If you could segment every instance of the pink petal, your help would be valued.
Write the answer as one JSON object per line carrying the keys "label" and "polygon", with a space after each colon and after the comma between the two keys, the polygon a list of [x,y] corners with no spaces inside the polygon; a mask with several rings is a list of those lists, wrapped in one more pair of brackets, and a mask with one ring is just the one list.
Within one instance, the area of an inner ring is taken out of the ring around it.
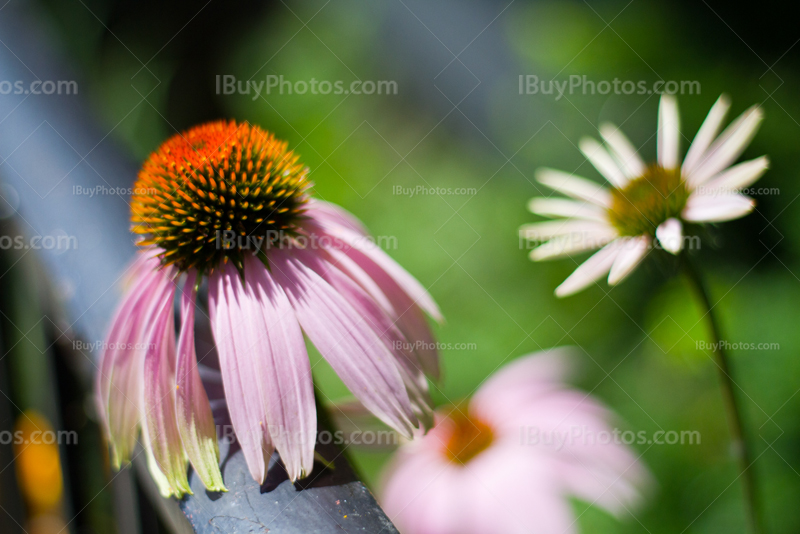
{"label": "pink petal", "polygon": [[346,228],[361,235],[367,236],[369,233],[361,221],[344,209],[332,203],[312,198],[309,202],[309,208],[315,218],[324,220],[326,224],[338,225]]}
{"label": "pink petal", "polygon": [[150,318],[151,328],[147,339],[147,348],[145,353],[142,395],[142,425],[147,428],[144,434],[145,447],[151,450],[160,470],[168,482],[171,493],[180,498],[185,493],[191,493],[187,477],[185,455],[176,419],[175,402],[175,377],[176,355],[173,305],[175,292],[175,283],[167,273],[156,291],[156,305]]}
{"label": "pink petal", "polygon": [[[332,234],[322,228],[312,227],[312,231],[316,232],[331,239],[339,239],[339,248],[331,247],[326,250],[341,269],[373,297],[391,317],[406,339],[411,342],[413,351],[417,356],[425,373],[435,378],[439,377],[438,347],[428,322],[414,298],[402,284],[367,252]],[[352,261],[343,261],[343,257]]]}
{"label": "pink petal", "polygon": [[142,383],[142,370],[144,355],[144,346],[156,289],[164,276],[156,261],[152,266],[152,270],[141,270],[139,279],[132,281],[133,285],[129,293],[125,296],[106,339],[98,379],[109,439],[112,451],[112,463],[116,467],[129,460],[136,444],[141,414],[140,407],[140,391]]}
{"label": "pink petal", "polygon": [[571,361],[574,357],[574,350],[567,348],[557,348],[521,357],[506,364],[487,379],[473,396],[470,406],[472,409],[472,403],[483,404],[487,403],[491,404],[492,400],[513,392],[517,390],[532,391],[530,390],[550,389],[553,384],[558,384],[568,375]]}
{"label": "pink petal", "polygon": [[[350,247],[356,249],[370,258],[375,264],[392,277],[395,281],[412,299],[418,305],[432,317],[438,321],[442,320],[441,312],[429,293],[420,283],[373,242],[363,236],[344,226],[330,224],[324,217],[316,220],[330,236],[340,239]],[[312,211],[311,216],[316,216]]]}
{"label": "pink petal", "polygon": [[378,417],[403,435],[411,437],[415,419],[405,387],[391,353],[362,316],[336,290],[309,267],[283,250],[271,250],[269,257],[273,275],[286,292],[304,331],[346,385],[366,407]]}
{"label": "pink petal", "polygon": [[422,447],[418,448],[414,454],[407,454],[401,449],[387,470],[380,494],[380,502],[387,515],[401,532],[412,534],[453,534],[462,533],[467,534],[471,532],[463,512],[463,496],[468,493],[469,488],[464,486],[463,473],[445,460],[437,451],[422,450],[426,443],[419,443]]}
{"label": "pink petal", "polygon": [[[400,373],[407,388],[414,413],[427,428],[432,425],[432,404],[428,391],[428,384],[412,344],[408,341],[389,316],[371,296],[336,266],[322,256],[314,256],[304,251],[296,251],[297,257],[329,283],[333,287],[352,305],[360,316],[365,320],[376,335],[383,340],[384,344],[394,357]],[[331,255],[332,262],[335,257]]]}
{"label": "pink petal", "polygon": [[311,369],[303,335],[293,309],[284,291],[275,281],[262,262],[249,254],[245,259],[245,274],[247,290],[256,306],[251,309],[262,338],[260,346],[254,348],[254,358],[267,400],[266,410],[270,436],[280,455],[291,481],[307,476],[313,467],[316,432],[316,413]]}
{"label": "pink petal", "polygon": [[259,484],[263,482],[273,449],[267,426],[268,422],[266,412],[268,403],[257,360],[264,342],[263,326],[254,315],[261,303],[255,302],[252,294],[248,295],[239,274],[233,265],[227,263],[211,274],[209,281],[209,316],[213,334],[218,351],[225,395],[232,423],[252,477]]}
{"label": "pink petal", "polygon": [[176,393],[176,413],[179,432],[188,457],[205,487],[211,491],[226,491],[219,467],[219,454],[215,424],[206,392],[201,380],[197,366],[194,330],[196,292],[195,288],[196,272],[193,270],[188,273],[181,295],[181,311],[182,319],[177,350]]}

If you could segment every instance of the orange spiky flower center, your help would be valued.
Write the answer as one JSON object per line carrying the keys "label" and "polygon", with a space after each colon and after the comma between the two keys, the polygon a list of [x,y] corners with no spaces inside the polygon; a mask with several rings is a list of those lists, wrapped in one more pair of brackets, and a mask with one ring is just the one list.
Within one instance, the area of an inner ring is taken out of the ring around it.
{"label": "orange spiky flower center", "polygon": [[224,120],[200,125],[167,140],[146,160],[138,176],[132,201],[132,232],[146,236],[139,245],[160,247],[163,264],[175,264],[181,270],[196,268],[202,273],[209,273],[222,261],[232,261],[241,269],[244,254],[254,254],[296,232],[307,202],[308,172],[285,142],[256,126]]}
{"label": "orange spiky flower center", "polygon": [[474,458],[479,454],[489,448],[494,440],[494,433],[491,427],[481,419],[462,409],[455,408],[448,417],[448,421],[452,426],[451,431],[445,445],[444,453],[449,461],[458,465],[464,465]]}

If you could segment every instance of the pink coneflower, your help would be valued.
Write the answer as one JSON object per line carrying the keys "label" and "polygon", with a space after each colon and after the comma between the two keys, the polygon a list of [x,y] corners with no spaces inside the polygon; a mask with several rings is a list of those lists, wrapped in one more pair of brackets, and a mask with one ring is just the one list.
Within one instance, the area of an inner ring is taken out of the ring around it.
{"label": "pink coneflower", "polygon": [[[307,171],[285,144],[257,127],[231,122],[217,122],[201,125],[168,140],[145,163],[137,181],[132,202],[133,231],[146,237],[130,272],[126,292],[112,320],[97,379],[99,404],[116,467],[130,458],[140,429],[152,474],[165,495],[191,493],[186,477],[187,457],[208,489],[223,490],[214,422],[197,367],[194,339],[194,323],[197,291],[204,277],[208,283],[208,312],[218,354],[228,411],[252,477],[262,483],[273,450],[277,450],[292,482],[311,473],[317,429],[314,392],[304,333],[357,398],[380,419],[405,436],[431,421],[426,377],[438,373],[438,356],[425,313],[439,320],[440,312],[425,288],[373,243],[359,222],[342,208],[308,197]],[[181,319],[177,342],[174,321],[176,292],[180,301]]]}
{"label": "pink coneflower", "polygon": [[534,261],[547,260],[600,248],[556,289],[556,296],[563,297],[580,291],[607,274],[609,285],[618,284],[630,274],[656,243],[671,254],[678,254],[683,248],[684,224],[720,222],[739,218],[751,212],[756,203],[740,192],[761,177],[768,167],[768,158],[764,156],[731,166],[749,144],[763,118],[759,106],[752,106],[717,136],[730,104],[724,95],[717,100],[694,139],[682,164],[679,160],[680,131],[677,103],[673,96],[664,95],[660,100],[657,142],[657,163],[646,165],[628,139],[612,124],[604,124],[599,129],[607,147],[588,137],[580,142],[581,151],[612,187],[604,188],[586,179],[552,169],[540,169],[536,177],[541,183],[574,199],[552,198],[532,198],[528,208],[535,214],[563,219],[525,225],[519,230],[522,238],[545,243],[531,251],[530,256]]}
{"label": "pink coneflower", "polygon": [[424,437],[401,447],[386,474],[381,501],[385,511],[403,534],[513,534],[518,533],[567,534],[575,531],[576,520],[569,501],[569,497],[576,497],[617,514],[627,511],[640,500],[639,489],[649,476],[637,459],[608,426],[609,412],[586,394],[565,387],[562,381],[565,369],[563,348],[551,352],[524,357],[508,365],[485,382],[466,405],[436,412],[436,426]]}

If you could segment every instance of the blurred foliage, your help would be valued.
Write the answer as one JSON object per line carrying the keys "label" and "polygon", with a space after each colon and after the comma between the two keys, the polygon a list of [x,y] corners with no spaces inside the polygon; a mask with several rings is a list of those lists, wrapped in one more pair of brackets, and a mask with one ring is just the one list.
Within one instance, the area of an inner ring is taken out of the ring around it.
{"label": "blurred foliage", "polygon": [[[576,149],[577,141],[606,120],[619,124],[646,157],[655,157],[656,95],[519,95],[518,75],[537,74],[541,80],[585,75],[592,80],[699,80],[703,92],[680,97],[684,151],[716,97],[723,91],[733,97],[733,117],[755,102],[763,105],[767,120],[743,158],[769,154],[773,166],[757,186],[780,189],[780,195],[757,196],[758,210],[745,219],[710,229],[698,254],[709,278],[728,342],[779,343],[779,351],[733,350],[734,365],[758,461],[756,467],[770,533],[800,531],[800,516],[794,511],[800,495],[800,360],[800,331],[794,325],[799,298],[800,214],[793,204],[800,192],[796,154],[800,111],[797,53],[786,33],[789,16],[736,3],[712,6],[685,2],[514,2],[490,25],[506,4],[471,2],[426,6],[423,2],[311,1],[268,5],[213,3],[191,21],[198,8],[181,1],[160,16],[143,18],[154,3],[86,1],[87,10],[43,2],[82,71],[102,123],[140,159],[176,130],[218,115],[255,122],[287,139],[312,170],[316,195],[352,210],[377,236],[396,236],[397,248],[388,252],[426,285],[440,304],[447,320],[437,331],[442,344],[475,343],[476,350],[443,350],[444,380],[432,386],[436,403],[447,404],[470,395],[490,373],[512,358],[553,345],[578,345],[586,354],[576,383],[614,408],[625,428],[636,430],[699,430],[703,441],[695,446],[634,445],[659,482],[646,508],[622,523],[577,503],[583,532],[740,532],[743,528],[735,466],[731,460],[714,363],[696,345],[708,337],[684,283],[666,258],[650,260],[619,288],[596,287],[563,301],[551,293],[582,258],[533,265],[516,237],[517,226],[535,219],[524,210],[527,198],[546,192],[535,184],[532,172],[542,164],[600,178]],[[214,95],[217,74],[260,81],[272,74],[290,80],[397,80],[399,95]],[[315,375],[325,396],[336,401],[348,394],[329,368],[315,354]],[[373,486],[388,453],[354,451],[354,461]],[[406,196],[393,194],[395,187],[475,188],[476,194]],[[487,73],[473,94],[466,84],[471,71]]]}

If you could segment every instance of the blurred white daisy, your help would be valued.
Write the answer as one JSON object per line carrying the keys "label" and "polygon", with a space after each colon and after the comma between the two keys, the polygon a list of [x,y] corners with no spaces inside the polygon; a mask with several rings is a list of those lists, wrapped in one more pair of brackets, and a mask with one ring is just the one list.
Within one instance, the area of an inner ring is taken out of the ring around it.
{"label": "blurred white daisy", "polygon": [[761,177],[768,167],[768,158],[764,156],[731,166],[749,144],[764,116],[759,106],[752,106],[717,136],[731,102],[723,95],[716,101],[695,137],[681,165],[679,161],[679,116],[675,97],[664,95],[660,100],[657,143],[657,162],[647,165],[627,138],[613,125],[605,123],[599,129],[606,146],[589,137],[580,141],[580,149],[591,163],[612,185],[608,189],[589,180],[561,171],[546,168],[536,171],[539,182],[572,198],[532,198],[528,206],[531,212],[558,220],[523,225],[520,235],[527,240],[543,243],[532,250],[530,256],[533,261],[547,260],[589,250],[601,248],[573,272],[555,291],[557,296],[564,297],[582,290],[608,273],[608,283],[613,286],[626,278],[655,245],[676,255],[683,249],[683,227],[685,223],[721,222],[742,217],[754,209],[754,201],[740,192]]}

